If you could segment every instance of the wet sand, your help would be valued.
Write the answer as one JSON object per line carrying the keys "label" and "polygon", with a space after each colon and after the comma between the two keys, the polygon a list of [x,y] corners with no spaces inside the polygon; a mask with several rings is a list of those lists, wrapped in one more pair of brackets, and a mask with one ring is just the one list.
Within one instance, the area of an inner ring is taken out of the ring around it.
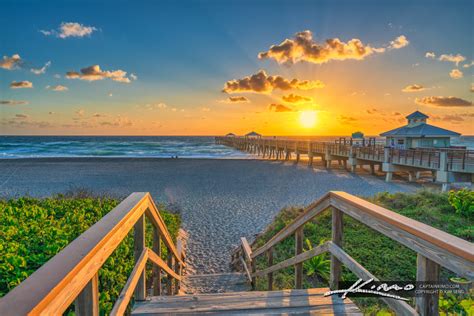
{"label": "wet sand", "polygon": [[240,237],[245,236],[250,240],[267,226],[282,207],[296,205],[305,206],[330,190],[339,190],[362,196],[370,196],[378,192],[387,191],[391,192],[416,190],[417,186],[401,182],[385,183],[382,177],[377,177],[362,173],[354,174],[341,170],[326,170],[320,166],[310,168],[302,164],[255,160],[168,159],[128,158],[46,158],[34,159],[0,160],[0,197],[10,197],[27,195],[35,197],[44,197],[70,190],[86,189],[98,194],[106,194],[123,198],[134,191],[146,191],[151,193],[155,201],[167,204],[182,213],[183,227],[189,234],[187,245],[188,272],[199,274],[229,272],[230,251],[239,243]]}

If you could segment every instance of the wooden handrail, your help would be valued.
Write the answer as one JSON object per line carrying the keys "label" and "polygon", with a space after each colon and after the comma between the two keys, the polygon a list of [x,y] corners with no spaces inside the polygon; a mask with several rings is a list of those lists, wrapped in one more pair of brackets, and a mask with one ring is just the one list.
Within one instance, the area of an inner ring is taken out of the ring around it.
{"label": "wooden handrail", "polygon": [[[474,244],[427,225],[394,212],[344,192],[331,191],[305,208],[301,214],[262,246],[254,250],[246,250],[243,242],[241,247],[242,251],[241,258],[246,269],[245,259],[249,260],[252,267],[251,278],[254,285],[257,277],[268,276],[272,278],[272,273],[291,266],[295,267],[296,287],[301,286],[301,264],[313,257],[328,251],[331,255],[331,288],[336,288],[341,276],[341,264],[343,264],[359,277],[364,280],[372,279],[377,280],[376,278],[342,249],[342,238],[343,228],[342,214],[346,214],[373,229],[413,250],[418,254],[417,273],[417,281],[434,281],[439,279],[439,266],[443,266],[461,276],[473,280],[474,276]],[[303,225],[329,208],[332,208],[332,241],[326,243],[303,253],[296,251],[294,257],[275,264],[269,259],[270,267],[257,271],[255,267],[256,257],[271,251],[279,242],[293,235],[297,236],[302,233]],[[406,315],[432,315],[437,314],[437,299],[436,294],[427,294],[416,299],[416,310],[405,302],[389,298],[382,298],[397,314]],[[268,286],[271,291],[272,285],[270,281]]]}
{"label": "wooden handrail", "polygon": [[[0,300],[0,315],[57,315],[62,313],[67,309],[86,286],[97,274],[101,267],[138,221],[142,219],[146,212],[154,227],[158,232],[169,251],[178,261],[184,265],[181,254],[177,250],[163,221],[149,193],[139,192],[130,195],[100,220],[78,237]],[[154,254],[145,248],[142,253],[147,258],[149,257],[172,277],[179,278],[181,277],[153,256]],[[139,271],[144,263],[140,255],[140,260],[136,262],[135,270]],[[128,297],[130,290],[125,288]]]}

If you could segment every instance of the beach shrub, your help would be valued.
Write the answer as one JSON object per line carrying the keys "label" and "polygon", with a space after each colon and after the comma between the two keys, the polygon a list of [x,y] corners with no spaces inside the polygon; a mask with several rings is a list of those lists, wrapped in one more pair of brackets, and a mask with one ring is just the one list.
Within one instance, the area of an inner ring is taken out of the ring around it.
{"label": "beach shrub", "polygon": [[474,191],[466,189],[462,189],[457,191],[453,191],[453,190],[449,192],[449,202],[455,209],[457,214],[464,216],[474,216]]}
{"label": "beach shrub", "polygon": [[[353,219],[348,216],[344,216],[344,250],[373,274],[381,280],[406,281],[412,281],[416,279],[416,253],[397,242]],[[380,193],[368,199],[372,202],[387,208],[400,214],[427,224],[454,235],[472,242],[474,238],[474,218],[461,216],[456,213],[449,200],[450,194],[426,190],[421,190],[415,193]],[[326,211],[305,225],[303,229],[305,238],[315,245],[331,239],[331,211]],[[302,213],[303,209],[298,207],[290,207],[282,210],[264,232],[258,236],[251,247],[255,249],[263,245],[279,231],[289,224]],[[388,314],[388,308],[377,298],[352,298],[366,315]],[[290,236],[274,247],[274,264],[294,256],[294,237]],[[274,273],[274,289],[283,289],[294,288],[294,268],[289,268]],[[327,287],[329,283],[323,278],[316,278],[306,277],[303,281],[304,288]],[[468,304],[460,299],[453,304],[453,297],[448,306],[444,304],[446,310],[457,310]],[[345,281],[355,281],[359,279],[345,267],[341,278]],[[266,278],[257,278],[257,290],[267,290]],[[256,262],[258,270],[268,267],[266,260],[260,256]],[[443,268],[441,277],[446,280],[454,275]],[[311,271],[311,267],[305,263],[303,267],[307,275]]]}
{"label": "beach shrub", "polygon": [[[24,198],[5,200],[0,200],[0,262],[0,297],[6,294],[92,225],[98,221],[121,201],[112,198],[55,196],[57,197],[42,199]],[[99,271],[100,311],[104,314],[108,314],[132,270],[134,265],[133,246],[133,228]],[[173,238],[176,238],[181,223],[180,216],[166,211],[160,205],[160,213]],[[147,246],[152,244],[152,225],[147,221]],[[166,258],[165,250],[162,258]]]}

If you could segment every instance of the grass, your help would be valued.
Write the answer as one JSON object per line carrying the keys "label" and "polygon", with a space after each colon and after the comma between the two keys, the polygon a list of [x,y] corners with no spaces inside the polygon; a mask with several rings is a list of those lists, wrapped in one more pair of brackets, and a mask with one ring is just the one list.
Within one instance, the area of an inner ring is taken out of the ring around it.
{"label": "grass", "polygon": [[[344,250],[373,274],[382,280],[391,281],[412,281],[416,279],[416,253],[348,216],[344,216]],[[457,214],[455,208],[448,202],[449,194],[425,190],[413,194],[403,193],[382,193],[368,199],[372,202],[385,207],[400,214],[427,224],[454,235],[472,242],[474,238],[474,216]],[[314,246],[331,239],[331,212],[326,212],[304,225],[304,235],[308,242]],[[253,245],[254,250],[263,245],[273,236],[296,218],[303,210],[298,207],[290,207],[282,210],[276,217],[271,225],[258,237]],[[320,260],[314,263],[304,264],[304,288],[319,287],[328,287],[327,278],[324,273],[317,273],[318,268],[323,271],[328,268],[320,262],[326,262],[329,257],[326,253]],[[385,305],[375,298],[353,298],[359,306],[366,314],[388,313]],[[287,238],[274,248],[274,264],[294,256],[294,238]],[[294,287],[294,271],[292,267],[274,274],[274,289],[286,289]],[[354,281],[359,279],[345,268],[343,274],[343,281]],[[257,283],[257,289],[265,291],[267,284],[266,278],[258,278]],[[257,262],[257,270],[267,267],[264,256],[260,256]],[[453,275],[444,269],[441,276],[445,279]],[[319,266],[316,270],[314,264]]]}
{"label": "grass", "polygon": [[[78,194],[60,195],[45,199],[23,198],[7,200],[0,200],[0,253],[0,297],[6,294],[30,275],[82,233],[99,220],[119,203],[118,199],[106,197],[92,197],[82,192]],[[108,314],[125,283],[134,265],[133,250],[133,229],[108,259],[99,271],[100,310],[103,315]],[[159,206],[160,213],[172,237],[176,239],[181,222],[180,215],[165,211],[163,206]],[[150,247],[152,243],[152,229],[151,224],[147,222],[146,243]],[[163,258],[166,258],[166,250],[163,246]]]}

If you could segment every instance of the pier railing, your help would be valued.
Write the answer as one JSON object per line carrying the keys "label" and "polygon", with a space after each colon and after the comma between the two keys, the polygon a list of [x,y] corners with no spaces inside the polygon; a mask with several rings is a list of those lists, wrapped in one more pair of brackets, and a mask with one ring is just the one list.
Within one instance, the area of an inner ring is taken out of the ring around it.
{"label": "pier railing", "polygon": [[[132,297],[137,301],[145,300],[147,292],[145,268],[148,260],[153,263],[153,294],[160,296],[162,292],[161,277],[163,272],[167,275],[166,294],[173,295],[178,293],[182,272],[185,266],[184,259],[184,253],[179,241],[176,247],[154,202],[149,193],[138,192],[130,195],[98,222],[92,226],[0,300],[0,315],[62,315],[74,301],[76,315],[99,315],[98,271],[108,258],[127,235],[134,227],[134,247],[135,265],[112,310],[111,315],[123,315]],[[150,221],[153,227],[153,244],[152,249],[145,247],[145,216]],[[161,257],[163,243],[167,249],[168,256],[166,262]]]}
{"label": "pier railing", "polygon": [[[245,238],[241,238],[241,245],[234,254],[234,259],[238,259],[242,264],[251,283],[255,286],[257,277],[267,277],[269,290],[273,289],[273,274],[278,271],[293,266],[295,270],[295,288],[302,289],[303,267],[303,262],[326,252],[331,253],[330,286],[333,290],[338,289],[338,283],[341,279],[342,264],[363,280],[378,279],[347,253],[343,250],[343,216],[349,216],[392,239],[417,253],[417,281],[439,281],[440,267],[444,267],[465,278],[474,280],[474,244],[412,219],[406,217],[344,192],[330,192],[304,209],[303,213],[275,235],[265,245],[253,250]],[[303,229],[305,224],[328,209],[332,210],[332,240],[310,250],[303,252]],[[438,315],[438,297],[435,293],[416,297],[416,308],[403,301],[385,297],[381,299],[399,315]],[[275,263],[273,259],[275,246],[282,241],[293,236],[295,240],[295,256],[281,262]],[[263,255],[267,256],[268,267],[259,271],[256,267],[256,258]]]}

